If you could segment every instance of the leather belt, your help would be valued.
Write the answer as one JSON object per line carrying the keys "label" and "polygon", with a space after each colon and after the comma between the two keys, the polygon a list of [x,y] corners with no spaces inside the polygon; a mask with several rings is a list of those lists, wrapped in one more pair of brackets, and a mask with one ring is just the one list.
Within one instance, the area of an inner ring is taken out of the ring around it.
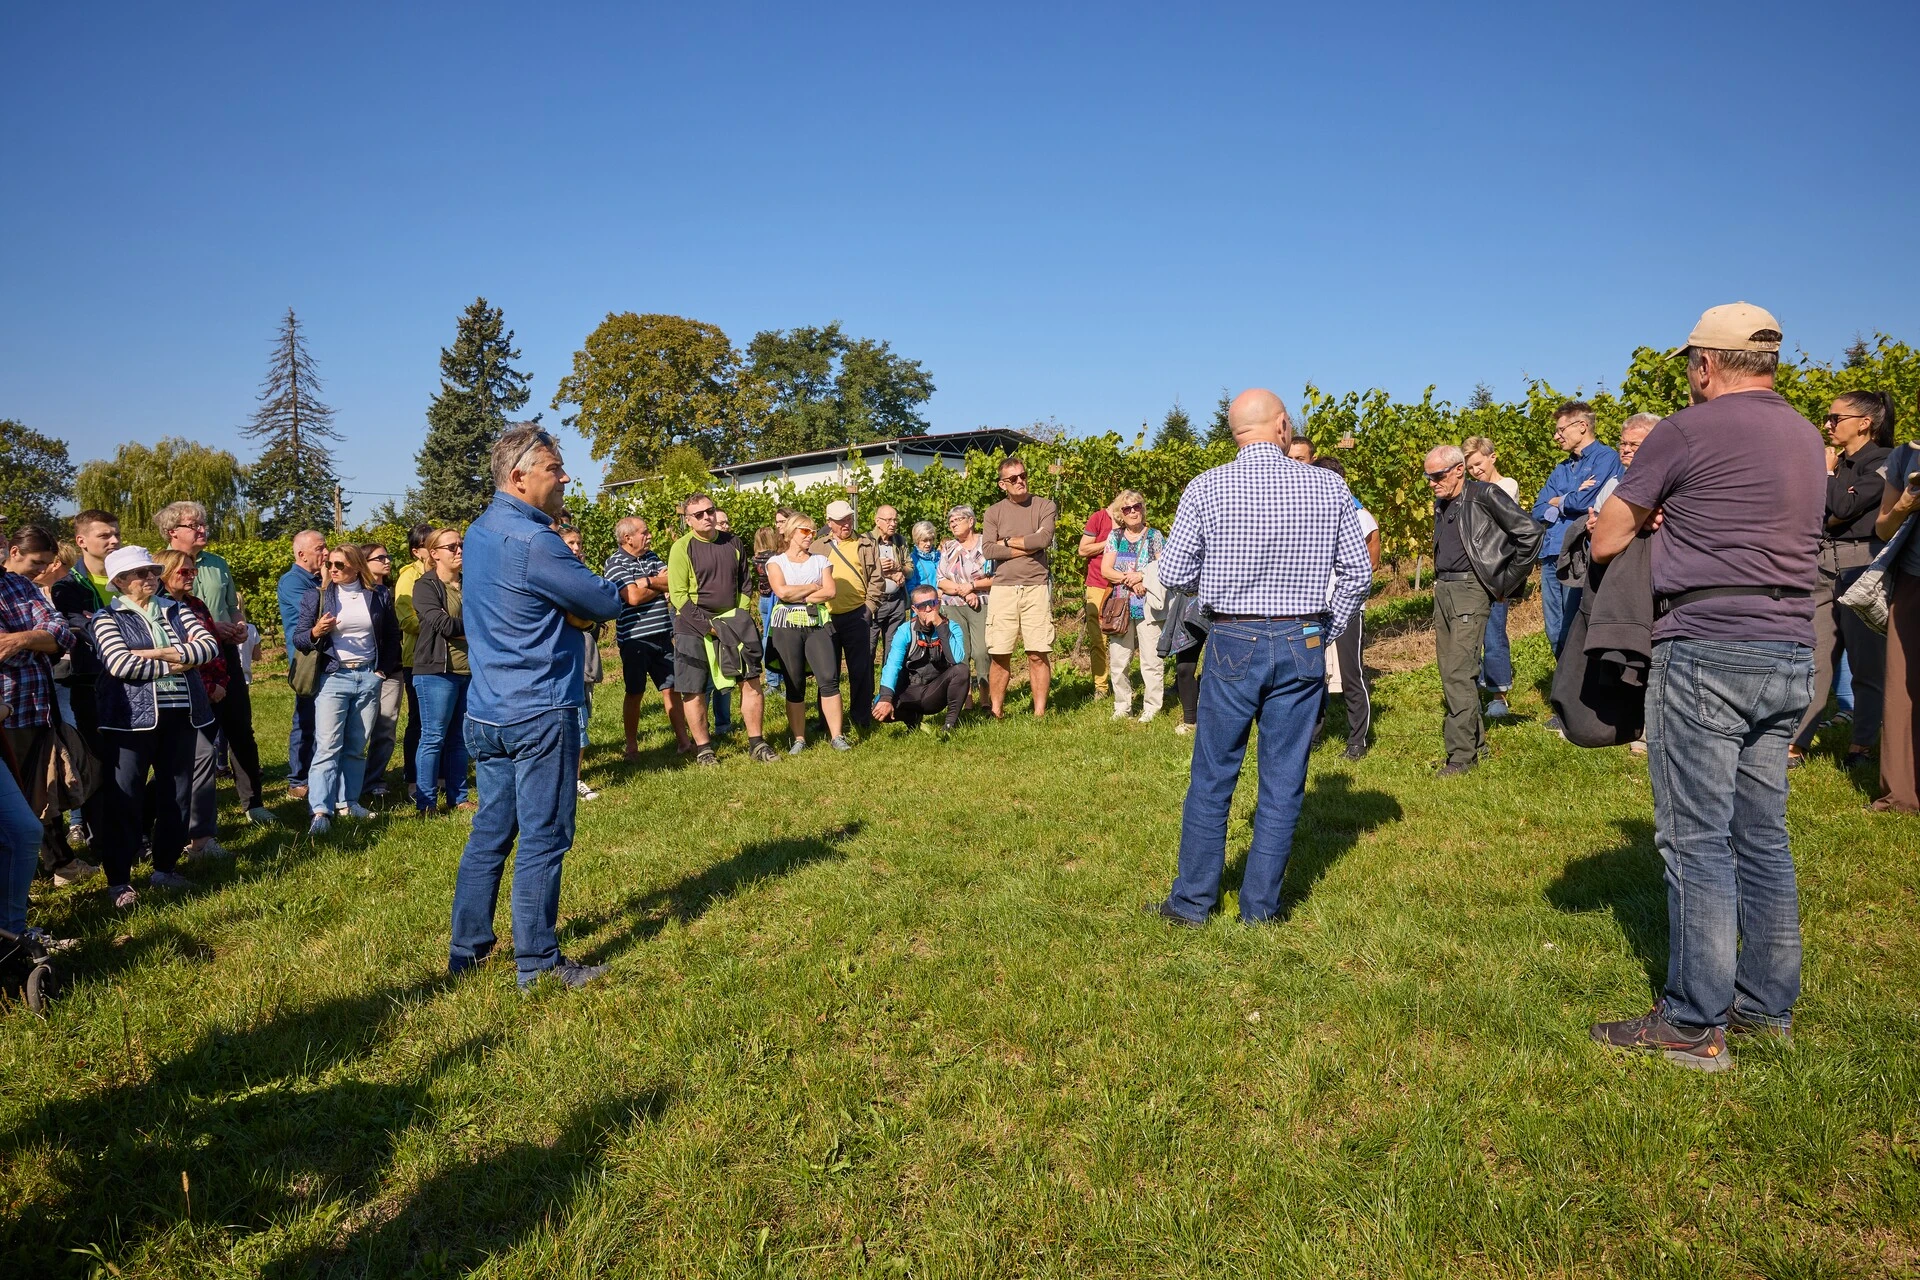
{"label": "leather belt", "polygon": [[1476,575],[1471,572],[1458,572],[1449,571],[1436,573],[1435,581],[1452,582],[1478,581]]}
{"label": "leather belt", "polygon": [[1209,610],[1207,615],[1210,620],[1218,622],[1323,622],[1329,617],[1325,612],[1291,615],[1252,615],[1221,613]]}
{"label": "leather belt", "polygon": [[1760,597],[1776,600],[1809,598],[1812,594],[1811,590],[1798,588],[1743,586],[1730,586],[1697,589],[1670,595],[1655,596],[1655,616],[1663,618],[1672,611],[1687,604],[1708,599],[1740,597]]}

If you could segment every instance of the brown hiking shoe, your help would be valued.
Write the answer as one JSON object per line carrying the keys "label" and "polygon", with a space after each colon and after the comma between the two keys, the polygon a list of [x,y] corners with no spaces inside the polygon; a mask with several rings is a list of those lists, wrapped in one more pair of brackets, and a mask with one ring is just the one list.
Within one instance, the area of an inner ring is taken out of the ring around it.
{"label": "brown hiking shoe", "polygon": [[1733,1065],[1722,1029],[1715,1027],[1686,1031],[1672,1025],[1665,1019],[1662,1005],[1658,1005],[1646,1015],[1637,1019],[1593,1024],[1590,1034],[1594,1041],[1609,1048],[1657,1053],[1669,1061],[1693,1070],[1716,1072],[1728,1069]]}

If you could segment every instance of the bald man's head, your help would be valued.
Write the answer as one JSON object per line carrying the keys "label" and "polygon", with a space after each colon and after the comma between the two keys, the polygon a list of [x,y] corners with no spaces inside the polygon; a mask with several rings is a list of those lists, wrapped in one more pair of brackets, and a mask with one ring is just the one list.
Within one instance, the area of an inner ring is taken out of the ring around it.
{"label": "bald man's head", "polygon": [[1291,438],[1291,429],[1286,407],[1280,398],[1270,391],[1256,388],[1244,391],[1232,401],[1229,410],[1229,424],[1237,446],[1244,447],[1257,443],[1270,443],[1283,448]]}
{"label": "bald man's head", "polygon": [[303,530],[295,535],[292,541],[293,558],[298,565],[310,573],[318,573],[326,560],[327,548],[325,535],[315,530]]}

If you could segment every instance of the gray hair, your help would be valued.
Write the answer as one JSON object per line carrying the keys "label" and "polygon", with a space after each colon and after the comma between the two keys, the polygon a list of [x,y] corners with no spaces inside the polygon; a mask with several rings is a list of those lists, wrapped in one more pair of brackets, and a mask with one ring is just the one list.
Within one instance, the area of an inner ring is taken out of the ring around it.
{"label": "gray hair", "polygon": [[1650,430],[1662,420],[1661,415],[1649,412],[1639,412],[1630,416],[1622,423],[1621,430],[1623,436],[1627,431],[1639,428]]}
{"label": "gray hair", "polygon": [[1449,444],[1441,444],[1430,450],[1425,456],[1426,462],[1439,462],[1450,468],[1464,463],[1465,457],[1461,449],[1457,446]]}
{"label": "gray hair", "polygon": [[648,523],[645,518],[637,515],[630,515],[617,520],[614,530],[616,542],[621,542],[633,534],[643,529],[649,528]]}
{"label": "gray hair", "polygon": [[936,527],[930,520],[919,520],[912,526],[911,536],[916,542],[924,533],[926,537],[938,539],[938,531]]}
{"label": "gray hair", "polygon": [[194,522],[204,525],[210,523],[206,507],[196,500],[180,500],[163,507],[155,516],[155,525],[163,537],[169,536],[174,528],[184,523]]}
{"label": "gray hair", "polygon": [[1777,372],[1779,356],[1778,351],[1757,351],[1747,350],[1735,351],[1690,347],[1687,352],[1689,369],[1697,368],[1708,354],[1713,356],[1715,366],[1723,373],[1737,375],[1774,377]]}
{"label": "gray hair", "polygon": [[521,423],[510,428],[496,441],[491,454],[491,472],[496,489],[505,489],[510,485],[512,471],[521,468],[532,454],[543,449],[559,454],[559,447],[554,437],[544,429],[532,423]]}
{"label": "gray hair", "polygon": [[971,505],[961,504],[950,508],[947,514],[949,521],[956,516],[964,516],[970,520],[976,520],[975,510]]}

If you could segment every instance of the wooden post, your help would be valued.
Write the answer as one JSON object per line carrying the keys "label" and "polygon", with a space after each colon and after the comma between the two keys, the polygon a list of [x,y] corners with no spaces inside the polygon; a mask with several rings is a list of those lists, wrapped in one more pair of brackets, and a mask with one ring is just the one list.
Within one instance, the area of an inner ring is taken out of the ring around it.
{"label": "wooden post", "polygon": [[342,497],[342,487],[336,483],[334,487],[333,501],[334,513],[334,532],[339,533],[345,532],[344,513]]}
{"label": "wooden post", "polygon": [[1417,593],[1421,588],[1421,584],[1423,567],[1423,554],[1417,554],[1414,584],[1414,589]]}

